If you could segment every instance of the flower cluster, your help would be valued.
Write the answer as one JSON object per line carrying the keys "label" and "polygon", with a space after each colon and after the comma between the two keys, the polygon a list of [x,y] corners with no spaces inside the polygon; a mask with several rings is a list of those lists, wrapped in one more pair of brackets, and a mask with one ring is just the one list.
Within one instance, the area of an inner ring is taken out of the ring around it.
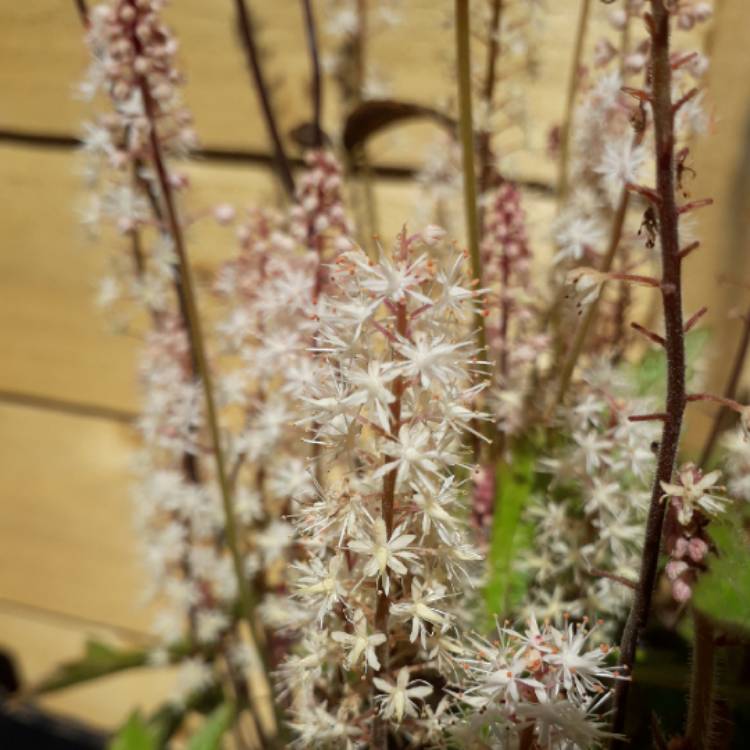
{"label": "flower cluster", "polygon": [[505,434],[513,434],[521,428],[524,417],[524,400],[532,367],[537,365],[548,344],[547,337],[540,331],[535,291],[531,278],[531,263],[532,257],[520,192],[517,186],[506,180],[489,193],[484,215],[484,233],[482,241],[482,255],[483,285],[487,291],[487,333],[489,350],[497,361],[496,380],[490,393],[490,401],[498,429]]}
{"label": "flower cluster", "polygon": [[457,595],[473,578],[471,564],[478,557],[468,539],[461,517],[462,482],[456,478],[463,461],[462,437],[479,417],[474,405],[481,386],[473,383],[476,356],[469,322],[477,294],[463,276],[464,255],[456,254],[446,266],[437,266],[426,252],[437,236],[431,228],[422,234],[400,234],[392,254],[371,262],[359,249],[340,255],[331,272],[331,289],[318,302],[317,376],[306,390],[307,422],[325,461],[325,485],[312,503],[302,498],[295,505],[295,520],[303,553],[292,589],[308,615],[307,632],[318,631],[320,637],[304,639],[299,651],[280,668],[301,737],[321,736],[334,720],[348,722],[365,742],[375,713],[396,732],[406,732],[423,712],[422,700],[434,688],[413,675],[444,672],[451,653],[449,633],[462,616],[454,608]]}
{"label": "flower cluster", "polygon": [[629,591],[617,579],[635,580],[638,574],[644,524],[648,502],[647,479],[655,461],[651,446],[659,430],[652,422],[633,422],[627,417],[648,406],[647,400],[633,397],[632,386],[608,367],[601,366],[589,373],[575,401],[560,414],[567,436],[564,443],[548,457],[540,460],[538,469],[552,476],[545,494],[537,496],[526,513],[527,522],[534,525],[533,545],[519,557],[518,568],[532,577],[526,608],[540,617],[557,617],[566,612],[580,616],[600,613],[621,616],[629,602]]}
{"label": "flower cluster", "polygon": [[520,746],[522,741],[533,746],[556,748],[570,747],[592,748],[612,736],[595,713],[611,693],[604,684],[622,677],[616,666],[610,666],[610,648],[606,643],[592,644],[590,639],[597,627],[589,629],[585,620],[577,624],[568,621],[561,629],[546,621],[541,627],[533,616],[522,632],[506,627],[498,628],[498,637],[493,642],[475,637],[467,650],[472,654],[463,661],[466,682],[461,698],[471,709],[465,724],[455,727],[454,734],[466,747],[473,747],[477,735],[487,739],[482,746],[501,749]]}

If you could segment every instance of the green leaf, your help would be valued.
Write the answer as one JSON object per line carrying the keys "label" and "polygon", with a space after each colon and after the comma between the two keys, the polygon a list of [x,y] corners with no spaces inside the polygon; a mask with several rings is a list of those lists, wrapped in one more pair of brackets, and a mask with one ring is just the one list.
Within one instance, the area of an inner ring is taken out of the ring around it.
{"label": "green leaf", "polygon": [[[664,395],[666,386],[666,356],[663,348],[654,348],[646,353],[638,364],[633,369],[633,375],[638,395]],[[695,373],[696,366],[709,338],[709,331],[705,329],[696,329],[685,335],[686,361],[686,378],[688,383]]]}
{"label": "green leaf", "polygon": [[206,719],[201,728],[188,740],[187,750],[217,750],[220,746],[221,740],[224,734],[230,727],[234,718],[234,707],[229,704],[224,703],[216,708]]}
{"label": "green leaf", "polygon": [[37,694],[47,693],[128,669],[145,665],[147,661],[147,653],[143,650],[121,650],[95,640],[88,640],[83,657],[60,665],[56,670],[33,688],[32,694]]}
{"label": "green leaf", "polygon": [[165,747],[174,734],[178,731],[188,713],[195,712],[202,714],[208,714],[224,702],[224,692],[220,686],[213,684],[203,690],[197,691],[188,696],[186,700],[178,704],[167,702],[158,707],[148,718],[148,722],[155,732],[158,739],[158,747]]}
{"label": "green leaf", "polygon": [[513,569],[513,563],[519,550],[530,544],[531,538],[530,530],[521,522],[522,512],[533,489],[535,460],[532,452],[520,451],[514,456],[511,464],[499,463],[496,470],[496,492],[490,548],[488,558],[488,581],[485,590],[485,599],[488,612],[491,617],[505,615],[519,602],[526,588],[526,579]]}
{"label": "green leaf", "polygon": [[750,632],[750,536],[748,532],[748,516],[738,518],[734,524],[711,524],[710,532],[718,550],[718,555],[711,558],[709,562],[709,571],[700,577],[694,593],[694,605],[713,620],[726,628],[743,632]]}
{"label": "green leaf", "polygon": [[158,745],[156,735],[154,731],[143,718],[138,710],[131,714],[126,722],[111,741],[108,746],[108,750],[158,750]]}

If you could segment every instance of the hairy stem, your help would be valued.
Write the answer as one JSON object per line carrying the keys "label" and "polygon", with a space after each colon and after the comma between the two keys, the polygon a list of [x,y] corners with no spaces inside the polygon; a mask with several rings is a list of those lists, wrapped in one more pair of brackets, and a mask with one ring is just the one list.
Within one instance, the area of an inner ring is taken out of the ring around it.
{"label": "hairy stem", "polygon": [[[469,6],[468,0],[456,0],[455,5],[456,46],[460,119],[460,136],[462,148],[463,186],[466,228],[473,275],[482,284],[482,273],[479,243],[479,226],[477,206],[477,183],[474,160],[475,156],[475,144],[472,113]],[[475,313],[475,324],[479,354],[482,359],[487,360],[485,320],[478,308]]]}
{"label": "hairy stem", "polygon": [[705,615],[693,608],[694,641],[688,717],[686,728],[686,737],[692,750],[706,750],[710,745],[714,706],[715,670],[715,636],[714,627]]}
{"label": "hairy stem", "polygon": [[238,26],[261,107],[268,135],[271,142],[277,172],[285,191],[291,199],[294,195],[294,181],[289,161],[280,134],[269,91],[262,67],[255,37],[253,20],[244,0],[234,0],[237,13]]}
{"label": "hairy stem", "polygon": [[310,58],[312,75],[311,88],[311,96],[313,108],[313,135],[315,148],[321,148],[323,144],[323,132],[321,126],[321,118],[323,98],[323,91],[321,70],[317,36],[317,29],[314,15],[311,0],[302,0],[305,22],[306,37]]}
{"label": "hairy stem", "polygon": [[570,134],[576,95],[578,90],[579,76],[583,55],[584,46],[590,13],[591,0],[581,0],[581,3],[572,63],[568,81],[564,118],[560,128],[560,153],[558,187],[557,191],[558,200],[561,204],[566,198],[568,190],[568,167],[570,151]]}
{"label": "hairy stem", "polygon": [[[664,421],[646,528],[639,579],[632,606],[621,642],[621,663],[632,672],[639,636],[648,619],[657,572],[665,506],[662,500],[661,482],[670,482],[673,473],[686,401],[685,386],[685,349],[683,328],[681,263],[678,233],[678,213],[675,195],[674,117],[671,94],[670,38],[670,16],[663,0],[651,0],[651,14],[648,23],[652,39],[651,64],[655,141],[656,187],[659,198],[657,209],[662,261],[661,293],[665,325],[665,347],[667,362],[667,390]],[[619,733],[624,730],[630,681],[620,681],[616,688],[613,730]],[[615,739],[612,747],[623,747],[622,740]]]}

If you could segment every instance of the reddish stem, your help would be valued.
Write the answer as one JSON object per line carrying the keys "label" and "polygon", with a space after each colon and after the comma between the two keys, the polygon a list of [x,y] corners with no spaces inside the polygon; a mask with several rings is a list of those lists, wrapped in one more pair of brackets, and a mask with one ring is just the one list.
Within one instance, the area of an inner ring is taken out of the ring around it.
{"label": "reddish stem", "polygon": [[[650,0],[652,13],[649,29],[652,37],[651,62],[655,140],[656,180],[658,199],[654,204],[658,215],[662,262],[661,290],[665,323],[665,346],[667,361],[667,377],[666,416],[663,427],[646,528],[640,573],[633,603],[620,645],[622,665],[632,672],[638,639],[648,619],[657,573],[665,506],[661,501],[661,483],[671,480],[678,449],[682,421],[686,402],[685,385],[685,351],[681,293],[681,264],[678,228],[678,210],[675,197],[675,152],[674,116],[671,97],[670,14],[663,0]],[[614,732],[623,733],[631,681],[622,680],[616,686],[613,725]],[[616,738],[612,743],[612,748],[622,748],[624,741]]]}
{"label": "reddish stem", "polygon": [[239,29],[262,110],[269,138],[273,149],[274,159],[280,180],[287,194],[291,199],[294,195],[294,181],[289,161],[282,141],[267,84],[260,62],[260,58],[255,38],[252,17],[245,4],[245,0],[235,0]]}

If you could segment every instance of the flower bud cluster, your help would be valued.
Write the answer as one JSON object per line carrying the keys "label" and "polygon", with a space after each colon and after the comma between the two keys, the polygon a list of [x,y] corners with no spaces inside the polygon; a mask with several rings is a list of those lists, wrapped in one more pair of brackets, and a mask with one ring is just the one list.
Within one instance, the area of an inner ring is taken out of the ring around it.
{"label": "flower bud cluster", "polygon": [[507,434],[512,434],[522,427],[524,396],[531,368],[537,364],[547,345],[547,338],[539,331],[535,295],[530,276],[531,251],[520,192],[516,185],[506,181],[490,192],[484,214],[485,229],[482,241],[482,278],[486,293],[486,327],[489,350],[497,361],[496,380],[490,392],[490,404],[499,430]]}
{"label": "flower bud cluster", "polygon": [[711,518],[722,514],[730,500],[715,493],[724,489],[715,484],[722,474],[717,469],[705,475],[694,465],[689,463],[679,469],[674,483],[660,483],[664,494],[663,499],[669,503],[665,534],[665,546],[670,558],[665,570],[671,585],[673,597],[679,604],[691,599],[693,587],[701,570],[705,569],[704,559],[708,553],[710,541],[706,529]]}
{"label": "flower bud cluster", "polygon": [[[174,63],[178,45],[171,31],[162,21],[163,0],[117,0],[109,4],[96,5],[91,11],[87,40],[94,59],[81,91],[90,99],[100,90],[110,97],[114,106],[114,112],[100,120],[102,146],[108,149],[113,165],[122,165],[148,149],[151,125],[145,111],[147,97],[154,119],[158,121],[162,146],[179,151],[194,148],[196,140],[190,112],[182,105],[179,90],[182,78]],[[110,137],[108,144],[103,140],[107,131]]]}
{"label": "flower bud cluster", "polygon": [[353,234],[353,227],[344,209],[342,177],[341,167],[332,153],[325,150],[314,150],[307,153],[305,157],[306,169],[296,183],[295,204],[291,210],[290,233],[303,246],[317,253],[323,262],[327,251],[331,246],[338,252],[350,249],[351,245],[347,238]]}

